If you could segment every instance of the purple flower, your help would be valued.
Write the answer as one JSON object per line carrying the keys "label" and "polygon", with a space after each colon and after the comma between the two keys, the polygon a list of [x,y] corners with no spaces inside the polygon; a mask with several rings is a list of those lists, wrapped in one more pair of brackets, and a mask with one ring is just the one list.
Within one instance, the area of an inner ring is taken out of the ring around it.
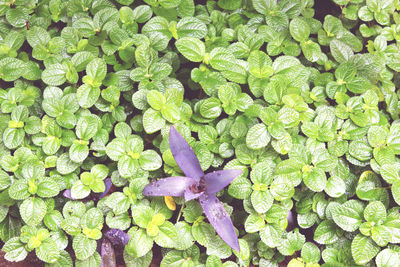
{"label": "purple flower", "polygon": [[155,181],[146,186],[143,191],[143,195],[150,196],[169,196],[184,197],[186,201],[198,198],[204,212],[207,218],[218,234],[232,249],[239,251],[239,245],[238,238],[231,220],[223,205],[217,198],[215,194],[231,183],[234,179],[242,173],[242,170],[222,170],[204,174],[200,166],[198,159],[193,150],[186,141],[173,126],[171,126],[169,136],[170,148],[176,162],[186,176],[169,177]]}

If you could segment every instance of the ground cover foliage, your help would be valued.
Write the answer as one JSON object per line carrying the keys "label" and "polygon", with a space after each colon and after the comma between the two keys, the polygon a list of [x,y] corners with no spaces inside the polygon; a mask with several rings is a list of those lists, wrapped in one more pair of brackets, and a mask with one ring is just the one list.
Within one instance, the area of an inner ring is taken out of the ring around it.
{"label": "ground cover foliage", "polygon": [[[229,0],[207,1],[179,0],[5,0],[0,3],[0,237],[5,259],[11,261],[25,261],[36,266],[148,266],[152,261],[163,266],[372,266],[400,266],[400,129],[398,92],[400,64],[400,5],[398,0],[339,0],[315,2],[311,0]],[[172,124],[193,148],[204,173],[234,169],[243,170],[227,188],[215,193],[232,219],[239,241],[240,251],[232,250],[216,233],[197,200],[185,201],[183,197],[146,197],[141,193],[149,183],[160,178],[183,175],[170,150],[169,133]]]}

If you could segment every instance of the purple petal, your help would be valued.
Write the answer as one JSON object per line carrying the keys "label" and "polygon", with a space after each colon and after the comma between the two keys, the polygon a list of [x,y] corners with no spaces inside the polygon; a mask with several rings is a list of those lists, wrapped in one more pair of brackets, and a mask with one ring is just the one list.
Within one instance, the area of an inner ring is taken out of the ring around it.
{"label": "purple petal", "polygon": [[101,199],[105,197],[109,191],[112,185],[111,178],[107,178],[104,180],[105,186],[105,191],[98,196],[98,199]]}
{"label": "purple petal", "polygon": [[199,180],[204,174],[199,163],[198,159],[193,150],[187,142],[173,126],[170,127],[169,138],[170,148],[174,158],[177,164],[186,176]]}
{"label": "purple petal", "polygon": [[67,189],[63,192],[63,196],[72,200],[74,200],[76,199],[72,198],[71,193],[71,189]]}
{"label": "purple petal", "polygon": [[239,251],[239,242],[232,222],[229,215],[224,208],[223,204],[219,201],[215,195],[211,194],[205,194],[200,196],[199,200],[205,214],[210,223],[214,228],[219,236],[234,250]]}
{"label": "purple petal", "polygon": [[102,242],[101,249],[101,258],[102,260],[101,267],[116,267],[116,258],[114,249],[110,241],[107,240],[107,238],[104,238]]}
{"label": "purple petal", "polygon": [[184,195],[185,201],[187,202],[189,201],[197,198],[204,194],[204,192],[196,193],[192,192],[190,189],[186,189],[188,190],[185,190]]}
{"label": "purple petal", "polygon": [[148,196],[174,196],[178,197],[183,196],[186,188],[194,182],[192,178],[180,176],[172,177],[165,178],[152,182],[145,187],[143,191],[143,195]]}
{"label": "purple petal", "polygon": [[218,192],[228,185],[238,176],[244,172],[241,170],[232,169],[230,170],[224,170],[216,171],[209,173],[205,174],[204,178],[207,188],[207,192],[208,194],[212,194]]}
{"label": "purple petal", "polygon": [[109,229],[105,234],[106,238],[111,242],[113,246],[122,246],[124,247],[128,242],[130,238],[130,236],[126,233],[121,230],[117,229]]}

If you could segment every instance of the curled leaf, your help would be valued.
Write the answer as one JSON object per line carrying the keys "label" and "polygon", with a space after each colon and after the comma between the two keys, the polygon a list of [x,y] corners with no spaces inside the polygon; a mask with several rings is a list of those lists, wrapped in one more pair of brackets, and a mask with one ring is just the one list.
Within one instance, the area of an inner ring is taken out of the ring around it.
{"label": "curled leaf", "polygon": [[168,209],[172,210],[176,210],[176,204],[173,198],[174,197],[169,196],[165,196],[164,198],[164,202],[165,202],[168,208]]}
{"label": "curled leaf", "polygon": [[125,246],[128,242],[130,238],[130,236],[126,233],[121,230],[117,229],[110,229],[105,233],[105,237],[111,242],[113,246]]}
{"label": "curled leaf", "polygon": [[101,261],[102,259],[101,267],[116,267],[116,258],[114,249],[110,241],[106,238],[104,238],[102,242],[101,249]]}

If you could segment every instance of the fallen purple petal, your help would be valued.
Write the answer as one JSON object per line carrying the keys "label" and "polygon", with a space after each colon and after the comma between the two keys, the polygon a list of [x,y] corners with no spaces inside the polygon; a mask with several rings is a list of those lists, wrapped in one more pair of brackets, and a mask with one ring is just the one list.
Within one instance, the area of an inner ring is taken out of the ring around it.
{"label": "fallen purple petal", "polygon": [[169,135],[169,142],[171,151],[175,160],[177,164],[186,176],[199,180],[204,174],[201,168],[200,164],[196,155],[191,147],[175,128],[171,125]]}
{"label": "fallen purple petal", "polygon": [[206,186],[206,191],[208,194],[212,194],[218,192],[228,185],[237,177],[244,172],[241,170],[230,169],[232,170],[220,170],[205,174],[204,178]]}
{"label": "fallen purple petal", "polygon": [[74,200],[76,199],[72,198],[71,193],[71,189],[67,189],[63,192],[63,196],[72,200]]}
{"label": "fallen purple petal", "polygon": [[108,193],[111,188],[112,185],[111,178],[107,178],[104,180],[105,186],[105,191],[98,196],[98,199],[101,199],[105,197]]}
{"label": "fallen purple petal", "polygon": [[212,194],[203,194],[199,199],[200,203],[207,218],[217,233],[222,239],[225,242],[233,249],[237,251],[240,250],[239,246],[239,242],[232,222],[229,215],[224,208],[222,203],[218,200],[216,196]]}
{"label": "fallen purple petal", "polygon": [[101,267],[116,267],[116,258],[114,249],[110,241],[106,238],[104,238],[101,245],[101,258],[102,260]]}
{"label": "fallen purple petal", "polygon": [[119,229],[110,229],[105,233],[105,237],[111,242],[113,246],[120,246],[124,247],[128,242],[130,238],[130,236],[126,233]]}
{"label": "fallen purple petal", "polygon": [[171,177],[165,178],[152,182],[145,187],[143,191],[143,195],[148,196],[174,196],[178,197],[183,196],[185,191],[188,186],[195,181],[191,178],[180,176],[175,177]]}

